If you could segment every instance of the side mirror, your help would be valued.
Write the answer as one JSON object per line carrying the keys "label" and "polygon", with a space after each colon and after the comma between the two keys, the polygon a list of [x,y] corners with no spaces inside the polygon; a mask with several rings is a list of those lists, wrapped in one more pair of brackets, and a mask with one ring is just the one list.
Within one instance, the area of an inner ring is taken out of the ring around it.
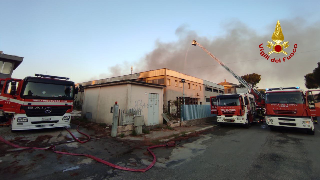
{"label": "side mirror", "polygon": [[314,97],[312,95],[308,95],[308,101],[309,109],[315,109]]}
{"label": "side mirror", "polygon": [[309,109],[315,109],[315,105],[313,104],[309,104]]}

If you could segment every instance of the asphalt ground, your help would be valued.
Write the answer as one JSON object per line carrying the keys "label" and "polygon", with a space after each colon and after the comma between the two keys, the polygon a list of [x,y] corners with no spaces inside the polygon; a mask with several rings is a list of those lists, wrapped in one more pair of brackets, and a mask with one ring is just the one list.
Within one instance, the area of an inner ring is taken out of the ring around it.
{"label": "asphalt ground", "polygon": [[310,135],[303,131],[282,129],[274,131],[271,131],[264,125],[257,124],[247,129],[238,126],[216,127],[211,131],[207,132],[200,136],[195,138],[188,142],[184,142],[181,146],[165,152],[158,153],[159,157],[165,158],[162,166],[158,166],[145,173],[118,172],[116,176],[109,179],[206,179],[300,179],[320,179],[320,148],[319,144],[320,136],[320,127],[316,124],[316,135]]}
{"label": "asphalt ground", "polygon": [[[270,131],[266,125],[257,124],[247,129],[240,126],[230,126],[222,127],[216,126],[205,132],[194,134],[178,139],[176,147],[160,148],[153,150],[157,157],[157,162],[154,167],[144,173],[123,171],[112,168],[84,157],[64,156],[45,151],[30,150],[24,151],[8,151],[8,146],[0,142],[0,179],[320,179],[320,148],[319,144],[320,134],[320,126],[316,124],[316,135],[310,135],[302,131],[288,130],[282,130]],[[91,153],[117,165],[134,168],[144,168],[151,163],[152,158],[146,151],[147,146],[115,141],[109,137],[108,138],[94,139],[88,144],[78,144],[75,142],[59,145],[58,149],[84,153]],[[17,143],[24,143],[21,140]]]}

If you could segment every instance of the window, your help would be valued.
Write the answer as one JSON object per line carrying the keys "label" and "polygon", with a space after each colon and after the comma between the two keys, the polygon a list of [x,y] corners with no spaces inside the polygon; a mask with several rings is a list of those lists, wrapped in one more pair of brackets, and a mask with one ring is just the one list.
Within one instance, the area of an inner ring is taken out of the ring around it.
{"label": "window", "polygon": [[205,86],[205,91],[208,91],[212,92],[212,88],[206,87]]}
{"label": "window", "polygon": [[231,93],[231,89],[228,89],[227,92],[230,93]]}
{"label": "window", "polygon": [[164,85],[164,79],[158,79],[158,84],[160,84]]}
{"label": "window", "polygon": [[303,94],[300,92],[280,92],[278,93],[267,93],[266,96],[266,103],[269,104],[275,103],[278,104],[303,104],[304,102]]}
{"label": "window", "polygon": [[2,92],[2,90],[5,83],[4,79],[2,82],[1,80],[0,87],[0,95]]}
{"label": "window", "polygon": [[227,98],[219,98],[218,101],[218,106],[239,106],[240,104],[239,98],[237,97],[231,97]]}
{"label": "window", "polygon": [[23,98],[32,99],[62,99],[69,100],[73,99],[73,95],[74,87],[72,84],[68,85],[69,84],[52,84],[33,82],[28,82],[25,86],[22,95],[23,93]]}
{"label": "window", "polygon": [[12,90],[15,86],[15,92],[16,91],[19,84],[19,82],[15,82],[17,83],[14,85],[13,86],[14,82],[15,81],[7,81],[7,82],[4,92],[6,94],[10,94],[11,88]]}
{"label": "window", "polygon": [[171,83],[170,79],[167,79],[167,85],[170,86],[171,84]]}
{"label": "window", "polygon": [[156,79],[152,80],[147,80],[147,83],[160,84],[164,84],[164,79]]}
{"label": "window", "polygon": [[201,92],[201,84],[199,87],[199,88]]}
{"label": "window", "polygon": [[191,89],[191,86],[189,82],[188,85],[188,89]]}
{"label": "window", "polygon": [[175,80],[175,87],[178,87],[178,80]]}
{"label": "window", "polygon": [[4,74],[10,74],[12,72],[13,64],[9,62],[6,62],[0,61],[0,72]]}
{"label": "window", "polygon": [[210,98],[206,98],[206,102],[210,102]]}

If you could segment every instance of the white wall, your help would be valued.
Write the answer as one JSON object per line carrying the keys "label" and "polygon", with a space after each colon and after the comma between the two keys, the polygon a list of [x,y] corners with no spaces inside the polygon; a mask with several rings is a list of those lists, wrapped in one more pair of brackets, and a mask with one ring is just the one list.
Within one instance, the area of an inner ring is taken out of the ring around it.
{"label": "white wall", "polygon": [[92,121],[94,122],[101,123],[112,124],[112,120],[113,114],[109,112],[111,108],[115,103],[117,101],[120,108],[125,107],[126,107],[127,91],[127,85],[119,85],[115,86],[110,86],[100,87],[85,89],[85,94],[82,113],[85,115],[87,111],[92,113]]}
{"label": "white wall", "polygon": [[100,87],[85,89],[84,102],[82,108],[82,114],[84,115],[88,112],[92,112],[92,121],[99,123],[105,123],[111,125],[112,121],[113,113],[110,113],[110,109],[111,109],[117,100],[119,108],[124,110],[131,109],[141,110],[141,115],[144,115],[145,124],[148,124],[148,103],[149,93],[155,93],[159,94],[159,124],[162,124],[162,117],[161,115],[163,111],[163,89],[143,86],[127,84],[123,84],[125,85],[120,85]]}
{"label": "white wall", "polygon": [[101,87],[100,94],[99,98],[98,115],[96,118],[97,122],[101,122],[112,125],[113,118],[113,113],[110,113],[111,106],[112,107],[113,107],[116,101],[119,106],[119,108],[126,108],[127,106],[127,101],[126,103],[127,97],[127,85],[117,85],[115,86],[109,86]]}
{"label": "white wall", "polygon": [[137,110],[141,110],[141,115],[144,115],[145,124],[148,125],[148,108],[149,94],[152,93],[157,93],[159,96],[159,111],[158,109],[159,117],[159,123],[157,124],[161,124],[163,123],[161,114],[163,113],[163,89],[157,88],[148,87],[135,85],[132,85],[131,90],[131,100],[129,103],[129,107]]}

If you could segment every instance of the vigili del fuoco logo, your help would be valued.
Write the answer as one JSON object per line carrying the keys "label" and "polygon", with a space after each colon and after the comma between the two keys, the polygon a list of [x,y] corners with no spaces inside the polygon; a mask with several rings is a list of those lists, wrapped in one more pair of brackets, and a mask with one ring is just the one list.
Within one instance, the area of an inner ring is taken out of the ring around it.
{"label": "vigili del fuoco logo", "polygon": [[[263,43],[259,45],[260,51],[260,55],[266,59],[269,60],[270,56],[272,53],[276,53],[278,54],[282,53],[286,55],[289,54],[284,50],[290,46],[288,41],[284,42],[284,38],[280,24],[279,20],[278,20],[276,25],[275,30],[273,33],[272,38],[271,38],[273,42],[268,41],[268,43],[267,47],[271,49],[267,54],[264,52]],[[294,44],[294,47],[292,52],[289,56],[285,57],[282,58],[282,61],[285,62],[287,61],[285,60],[290,60],[294,55],[296,51],[297,47],[297,44]],[[278,59],[273,58],[272,57],[271,62],[281,63],[281,59],[281,58]]]}

